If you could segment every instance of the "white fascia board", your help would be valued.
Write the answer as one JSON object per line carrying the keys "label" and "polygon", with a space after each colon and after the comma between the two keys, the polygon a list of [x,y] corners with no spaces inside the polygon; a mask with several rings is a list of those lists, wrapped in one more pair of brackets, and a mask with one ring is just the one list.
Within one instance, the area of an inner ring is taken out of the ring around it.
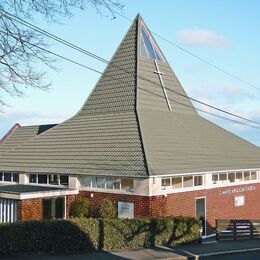
{"label": "white fascia board", "polygon": [[201,172],[197,172],[181,173],[177,173],[161,175],[150,175],[149,178],[163,178],[180,176],[191,175],[200,175],[205,174],[220,173],[235,172],[252,171],[260,171],[260,168],[252,168],[250,169],[242,169],[224,170],[216,170]]}
{"label": "white fascia board", "polygon": [[30,192],[22,194],[8,193],[0,193],[0,197],[3,198],[13,199],[20,200],[31,199],[40,198],[55,197],[60,196],[75,195],[79,193],[79,191],[77,190],[55,190],[57,191],[52,191],[34,192]]}

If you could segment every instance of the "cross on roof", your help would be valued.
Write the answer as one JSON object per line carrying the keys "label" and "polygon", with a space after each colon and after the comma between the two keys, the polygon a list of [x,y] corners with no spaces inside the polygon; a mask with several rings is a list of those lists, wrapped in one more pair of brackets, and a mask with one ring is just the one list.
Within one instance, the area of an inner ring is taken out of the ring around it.
{"label": "cross on roof", "polygon": [[162,75],[164,75],[164,73],[160,71],[157,61],[158,60],[154,60],[155,65],[156,69],[157,70],[153,72],[157,74],[158,74],[159,78],[162,88],[164,94],[168,107],[169,111],[171,111],[172,110],[171,105],[169,101],[168,96],[166,90],[164,86],[164,81],[163,83]]}

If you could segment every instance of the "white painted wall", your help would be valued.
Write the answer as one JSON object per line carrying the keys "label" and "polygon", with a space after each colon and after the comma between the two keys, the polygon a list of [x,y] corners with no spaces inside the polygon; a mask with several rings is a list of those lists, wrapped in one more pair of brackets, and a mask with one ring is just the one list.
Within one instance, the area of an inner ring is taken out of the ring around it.
{"label": "white painted wall", "polygon": [[24,173],[20,174],[19,175],[19,184],[28,184],[29,182],[29,175],[28,175]]}
{"label": "white painted wall", "polygon": [[79,180],[77,176],[69,176],[69,184],[68,188],[71,189],[80,189],[80,184]]}

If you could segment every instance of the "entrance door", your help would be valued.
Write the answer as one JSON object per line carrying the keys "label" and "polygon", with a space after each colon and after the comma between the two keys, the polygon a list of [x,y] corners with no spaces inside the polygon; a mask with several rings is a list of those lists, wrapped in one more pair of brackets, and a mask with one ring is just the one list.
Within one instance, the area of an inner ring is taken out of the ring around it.
{"label": "entrance door", "polygon": [[202,221],[202,234],[203,236],[206,235],[206,198],[204,197],[200,198],[196,198],[195,201],[196,202],[195,207],[195,211],[196,219],[198,219]]}
{"label": "entrance door", "polygon": [[55,219],[64,218],[65,216],[65,197],[59,197],[57,198],[43,199],[43,219]]}

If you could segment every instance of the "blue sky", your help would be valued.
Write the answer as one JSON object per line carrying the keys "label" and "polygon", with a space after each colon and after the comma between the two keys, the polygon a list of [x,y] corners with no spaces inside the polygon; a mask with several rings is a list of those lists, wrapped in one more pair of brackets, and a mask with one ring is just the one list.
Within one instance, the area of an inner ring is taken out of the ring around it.
{"label": "blue sky", "polygon": [[[260,2],[256,0],[246,1],[239,0],[197,1],[180,0],[150,1],[126,0],[123,14],[132,19],[140,13],[151,31],[158,33],[171,41],[219,66],[224,70],[230,72],[260,88],[259,70],[260,66],[260,54],[259,50],[260,42],[259,30],[260,24]],[[5,108],[5,113],[0,114],[0,138],[17,122],[24,125],[54,123],[58,123],[72,116],[80,109],[99,77],[98,74],[59,59],[56,65],[59,71],[53,71],[39,64],[38,67],[47,71],[48,80],[53,83],[50,92],[44,92],[34,89],[28,89],[23,98],[3,97],[9,106]],[[156,40],[172,67],[188,95],[211,104],[254,120],[260,122],[260,92],[214,69],[155,36]],[[85,12],[75,11],[73,18],[63,19],[61,23],[56,24],[44,22],[36,18],[33,23],[106,59],[110,59],[130,26],[130,22],[119,17],[113,19],[97,14],[95,10],[91,8]],[[205,114],[201,115],[260,147],[260,135],[259,129],[250,128],[227,121],[221,120]],[[49,40],[51,50],[101,71],[105,68],[104,64]]]}

